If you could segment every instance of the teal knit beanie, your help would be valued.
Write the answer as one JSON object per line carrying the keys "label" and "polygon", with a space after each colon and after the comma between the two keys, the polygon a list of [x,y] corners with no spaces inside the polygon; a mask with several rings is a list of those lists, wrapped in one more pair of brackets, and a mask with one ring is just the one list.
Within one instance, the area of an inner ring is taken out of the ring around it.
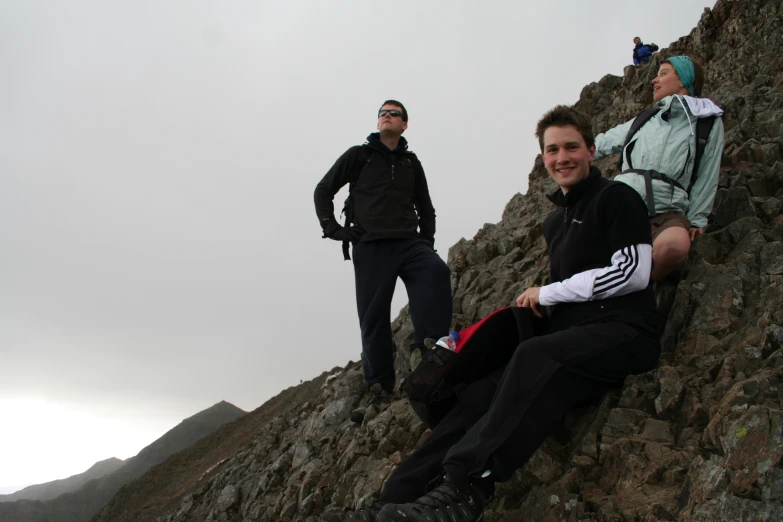
{"label": "teal knit beanie", "polygon": [[695,75],[695,69],[692,60],[686,56],[676,56],[668,58],[668,60],[674,68],[681,82],[686,88],[690,96],[696,96],[694,87]]}

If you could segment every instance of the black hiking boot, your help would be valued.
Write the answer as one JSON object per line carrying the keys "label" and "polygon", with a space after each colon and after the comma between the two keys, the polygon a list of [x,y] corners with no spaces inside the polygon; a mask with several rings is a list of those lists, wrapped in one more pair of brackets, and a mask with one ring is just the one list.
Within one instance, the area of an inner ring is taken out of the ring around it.
{"label": "black hiking boot", "polygon": [[426,338],[423,343],[416,343],[411,345],[409,351],[409,356],[408,361],[411,372],[415,370],[426,354],[428,350],[434,346],[437,340],[432,338]]}
{"label": "black hiking boot", "polygon": [[479,488],[473,485],[466,489],[459,489],[452,483],[446,481],[411,504],[386,504],[380,512],[378,518],[378,522],[479,522],[483,520],[484,495]]}
{"label": "black hiking boot", "polygon": [[376,501],[360,510],[354,510],[342,512],[330,513],[325,513],[321,515],[320,522],[376,522],[378,514],[383,506]]}
{"label": "black hiking boot", "polygon": [[365,394],[362,398],[358,407],[350,413],[350,419],[357,424],[362,422],[366,413],[367,409],[370,405],[375,405],[380,407],[385,404],[389,404],[393,397],[393,392],[384,390],[380,383],[375,383],[370,386]]}
{"label": "black hiking boot", "polygon": [[385,404],[389,404],[392,399],[393,392],[384,389],[380,383],[375,383],[369,387],[368,391],[370,396],[371,403],[378,405]]}

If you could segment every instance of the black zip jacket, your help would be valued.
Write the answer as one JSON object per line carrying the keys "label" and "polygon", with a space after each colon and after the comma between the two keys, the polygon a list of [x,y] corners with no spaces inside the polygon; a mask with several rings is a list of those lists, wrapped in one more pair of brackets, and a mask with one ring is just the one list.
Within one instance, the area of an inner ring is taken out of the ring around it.
{"label": "black zip jacket", "polygon": [[316,186],[314,194],[315,209],[321,226],[327,236],[339,226],[334,216],[334,195],[345,185],[351,182],[352,222],[367,232],[361,237],[360,242],[382,239],[422,237],[433,242],[435,233],[435,214],[423,169],[415,154],[407,150],[407,141],[401,137],[397,148],[392,152],[381,142],[379,133],[372,133],[365,145],[351,147],[340,157]]}
{"label": "black zip jacket", "polygon": [[[559,282],[567,279],[578,273],[611,265],[612,255],[623,248],[640,244],[651,244],[651,231],[644,202],[638,194],[627,185],[602,178],[599,168],[592,167],[589,176],[568,190],[565,196],[559,188],[547,197],[559,207],[544,220],[543,230],[550,256],[550,282]],[[605,299],[574,303],[561,303],[554,306],[551,312],[551,325],[554,330],[560,330],[579,325],[611,321],[619,321],[630,323],[652,333],[657,332],[658,317],[653,289],[649,286],[643,290]]]}

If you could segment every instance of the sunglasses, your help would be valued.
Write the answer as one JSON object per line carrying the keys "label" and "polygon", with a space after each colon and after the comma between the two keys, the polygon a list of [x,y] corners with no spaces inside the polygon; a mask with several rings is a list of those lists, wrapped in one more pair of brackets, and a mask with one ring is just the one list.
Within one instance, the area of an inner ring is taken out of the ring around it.
{"label": "sunglasses", "polygon": [[387,113],[394,117],[397,117],[402,116],[402,112],[398,110],[381,109],[378,113],[378,118],[385,116]]}

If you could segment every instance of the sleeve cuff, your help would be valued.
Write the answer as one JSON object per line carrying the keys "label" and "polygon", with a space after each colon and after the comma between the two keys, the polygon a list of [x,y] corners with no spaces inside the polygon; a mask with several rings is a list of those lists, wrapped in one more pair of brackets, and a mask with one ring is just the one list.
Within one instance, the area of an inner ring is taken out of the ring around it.
{"label": "sleeve cuff", "polygon": [[549,284],[544,286],[540,288],[539,297],[539,304],[543,306],[551,306],[556,304],[553,294],[554,294],[553,284]]}
{"label": "sleeve cuff", "polygon": [[700,216],[697,216],[693,218],[688,217],[688,221],[689,220],[691,224],[691,228],[702,228],[706,227],[708,220]]}

